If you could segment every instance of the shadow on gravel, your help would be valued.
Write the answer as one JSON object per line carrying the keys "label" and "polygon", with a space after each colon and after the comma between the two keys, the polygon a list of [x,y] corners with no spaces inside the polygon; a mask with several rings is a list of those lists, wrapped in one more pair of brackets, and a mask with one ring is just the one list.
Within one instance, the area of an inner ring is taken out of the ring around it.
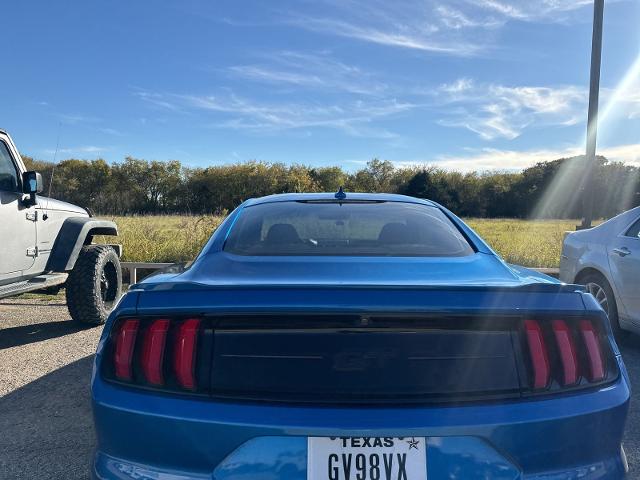
{"label": "shadow on gravel", "polygon": [[25,325],[0,329],[0,350],[64,336],[73,333],[90,328],[96,328],[93,326],[82,326],[70,320],[68,321],[46,322],[38,324]]}
{"label": "shadow on gravel", "polygon": [[90,403],[90,382],[93,354],[55,371],[1,398],[0,405],[0,478],[5,479],[89,479],[91,459],[95,442]]}

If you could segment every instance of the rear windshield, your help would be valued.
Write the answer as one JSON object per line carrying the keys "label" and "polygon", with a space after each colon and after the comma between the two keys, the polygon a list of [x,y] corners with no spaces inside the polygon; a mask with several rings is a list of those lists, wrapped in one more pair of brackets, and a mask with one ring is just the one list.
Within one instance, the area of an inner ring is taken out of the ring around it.
{"label": "rear windshield", "polygon": [[473,250],[463,235],[439,209],[427,205],[393,202],[369,202],[349,203],[327,202],[276,202],[256,205],[244,208],[232,229],[224,247],[225,251],[241,255],[274,256],[280,255],[303,256],[462,256],[473,254]]}

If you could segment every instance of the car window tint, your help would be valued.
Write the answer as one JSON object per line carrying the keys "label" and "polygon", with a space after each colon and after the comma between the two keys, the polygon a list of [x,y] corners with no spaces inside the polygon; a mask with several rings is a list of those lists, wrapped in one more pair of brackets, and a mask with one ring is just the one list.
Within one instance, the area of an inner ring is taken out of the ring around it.
{"label": "car window tint", "polygon": [[632,237],[640,238],[640,219],[638,219],[635,223],[630,229],[627,233],[626,235]]}
{"label": "car window tint", "polygon": [[438,208],[426,205],[396,202],[291,202],[261,204],[244,208],[229,235],[223,250],[236,254],[265,256],[278,255],[291,255],[318,256],[325,255],[348,256],[465,256],[475,252],[455,225]]}
{"label": "car window tint", "polygon": [[4,142],[0,141],[0,190],[7,191],[17,191],[18,185],[18,180],[17,171],[7,147]]}

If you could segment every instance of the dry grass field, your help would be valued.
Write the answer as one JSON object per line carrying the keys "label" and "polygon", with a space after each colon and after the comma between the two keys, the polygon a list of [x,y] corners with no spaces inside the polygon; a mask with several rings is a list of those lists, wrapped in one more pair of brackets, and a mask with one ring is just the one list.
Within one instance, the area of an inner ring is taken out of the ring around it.
{"label": "dry grass field", "polygon": [[558,267],[563,239],[565,231],[574,231],[579,220],[530,220],[508,219],[466,219],[467,223],[495,250],[510,263],[531,267]]}
{"label": "dry grass field", "polygon": [[[149,216],[103,217],[115,221],[119,228],[119,236],[117,242],[123,244],[123,261],[136,262],[175,262],[192,260],[196,256],[211,234],[224,218],[219,216],[194,216],[164,215],[162,216]],[[97,242],[106,240],[98,238]]]}
{"label": "dry grass field", "polygon": [[[119,225],[120,235],[118,242],[124,245],[124,261],[155,262],[173,262],[190,260],[194,258],[215,228],[221,223],[223,217],[215,216],[188,216],[168,215],[166,216],[143,216],[111,217]],[[527,220],[505,219],[467,219],[468,223],[500,254],[509,262],[527,266],[540,267],[558,267],[563,234],[568,230],[574,230],[578,220]]]}

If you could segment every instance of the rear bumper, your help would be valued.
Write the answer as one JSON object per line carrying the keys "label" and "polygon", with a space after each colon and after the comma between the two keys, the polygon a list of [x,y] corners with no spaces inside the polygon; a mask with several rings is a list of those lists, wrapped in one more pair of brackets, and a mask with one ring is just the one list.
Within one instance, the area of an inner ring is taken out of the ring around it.
{"label": "rear bumper", "polygon": [[[130,480],[134,479],[191,480],[258,480],[267,479],[306,480],[306,440],[301,437],[260,437],[246,443],[213,472],[191,472],[137,464],[100,453],[96,454],[92,476],[93,480]],[[480,440],[472,437],[430,437],[427,454],[428,478],[514,480],[521,480],[620,479],[626,476],[626,463],[621,454],[602,459],[594,463],[571,467],[567,469],[524,474]],[[465,460],[452,462],[454,455]]]}
{"label": "rear bumper", "polygon": [[235,479],[306,479],[306,436],[414,436],[427,437],[427,466],[429,478],[556,479],[618,479],[624,477],[625,467],[621,446],[630,393],[622,361],[618,359],[623,373],[617,383],[600,390],[554,398],[484,405],[374,408],[242,404],[147,394],[107,383],[95,375],[93,385],[93,405],[98,444],[93,473],[95,478],[107,479],[158,478],[172,479],[203,478],[220,480]]}

